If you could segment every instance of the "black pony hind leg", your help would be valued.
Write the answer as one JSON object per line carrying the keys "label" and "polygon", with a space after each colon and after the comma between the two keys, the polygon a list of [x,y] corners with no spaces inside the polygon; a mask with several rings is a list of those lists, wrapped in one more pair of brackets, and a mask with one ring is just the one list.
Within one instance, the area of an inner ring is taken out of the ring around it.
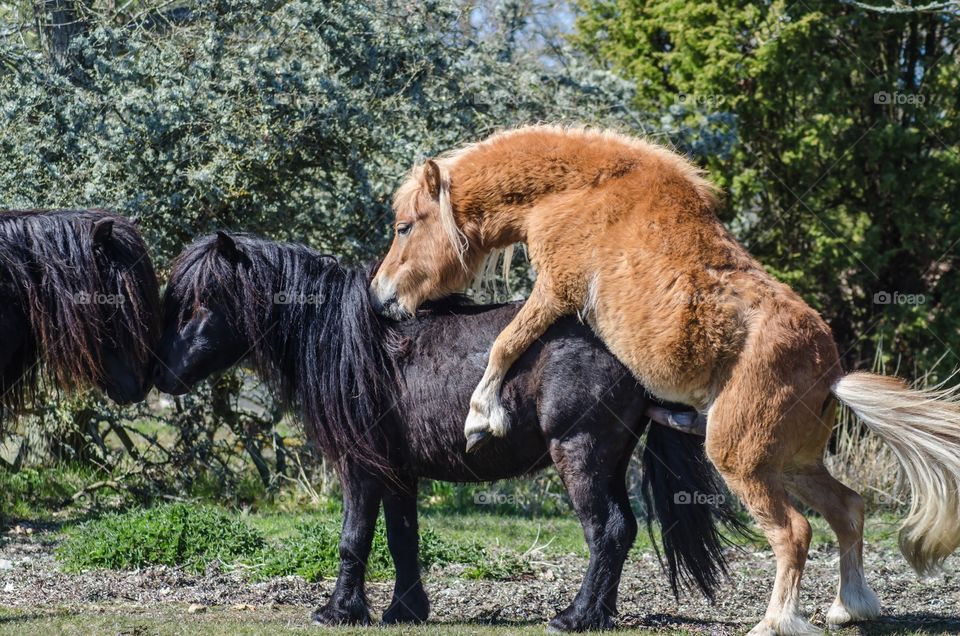
{"label": "black pony hind leg", "polygon": [[333,593],[327,603],[313,612],[312,621],[318,625],[370,624],[371,620],[364,587],[367,562],[372,545],[377,517],[383,492],[382,482],[362,469],[342,466],[340,473],[343,491],[344,518],[339,547],[340,564],[338,576]]}
{"label": "black pony hind leg", "polygon": [[400,489],[386,491],[383,502],[388,545],[396,570],[395,586],[391,603],[383,616],[383,623],[421,623],[426,621],[430,608],[428,599],[422,583],[419,559],[419,537],[416,492],[417,485],[415,479]]}
{"label": "black pony hind leg", "polygon": [[[618,590],[624,563],[637,535],[638,525],[630,504],[625,482],[626,461],[621,460],[607,468],[613,461],[603,462],[593,447],[596,440],[586,440],[581,436],[575,436],[571,439],[553,442],[551,453],[583,528],[590,554],[589,565],[580,589],[572,604],[548,622],[550,631],[588,631],[612,628]],[[633,447],[628,440],[623,440],[623,446]]]}

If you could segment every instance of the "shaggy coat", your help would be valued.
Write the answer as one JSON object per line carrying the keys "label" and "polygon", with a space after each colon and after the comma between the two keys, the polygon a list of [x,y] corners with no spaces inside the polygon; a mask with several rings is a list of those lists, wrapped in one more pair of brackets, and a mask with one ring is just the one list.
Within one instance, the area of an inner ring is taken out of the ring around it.
{"label": "shaggy coat", "polygon": [[[428,609],[417,560],[417,479],[478,482],[521,476],[555,464],[584,528],[591,558],[580,593],[571,605],[550,622],[558,630],[582,630],[610,627],[622,566],[638,528],[626,491],[625,472],[645,424],[646,393],[588,329],[573,319],[562,320],[517,362],[506,381],[503,396],[514,415],[507,444],[467,455],[461,442],[461,426],[473,387],[482,373],[489,341],[516,315],[519,306],[471,307],[447,303],[420,314],[418,321],[396,324],[376,316],[368,297],[368,273],[342,268],[335,260],[299,246],[265,241],[251,236],[222,234],[198,240],[177,259],[164,297],[164,326],[156,384],[161,390],[180,394],[205,377],[247,359],[288,405],[302,415],[311,440],[339,469],[344,487],[344,528],[341,540],[341,572],[331,599],[313,615],[320,623],[369,622],[369,612],[363,592],[364,571],[379,508],[383,503],[389,547],[397,569],[396,591],[385,622],[425,621]],[[738,533],[742,528],[723,501],[705,458],[701,438],[654,425],[647,434],[643,459],[646,505],[660,527],[672,587],[691,584],[710,596],[724,571],[723,540],[715,527],[718,519]],[[679,492],[704,494],[695,502],[677,501]]]}
{"label": "shaggy coat", "polygon": [[0,212],[0,411],[15,412],[26,405],[39,389],[43,378],[66,390],[90,385],[104,390],[115,401],[123,403],[141,400],[149,388],[150,364],[159,329],[159,295],[156,277],[143,241],[133,223],[122,217],[100,210],[31,210]]}
{"label": "shaggy coat", "polygon": [[514,361],[562,315],[579,314],[643,385],[660,399],[688,404],[707,415],[707,449],[709,457],[764,530],[777,558],[777,576],[770,605],[755,634],[818,634],[799,606],[799,583],[810,539],[809,524],[787,496],[790,492],[823,514],[838,535],[841,553],[841,587],[827,620],[837,624],[877,616],[880,608],[861,571],[863,500],[828,474],[821,460],[832,429],[834,396],[844,402],[897,451],[913,490],[913,506],[901,533],[903,553],[921,573],[937,567],[960,543],[960,409],[950,393],[911,391],[898,380],[862,373],[843,375],[830,328],[793,290],[773,279],[731,236],[716,216],[716,192],[695,167],[677,154],[640,139],[596,130],[535,126],[501,133],[417,167],[395,195],[396,235],[370,289],[382,312],[399,318],[412,313],[422,303],[465,286],[492,251],[525,241],[537,278],[528,301],[492,345],[486,370],[473,395],[465,429],[469,449],[506,434],[510,416],[499,398],[504,376]]}

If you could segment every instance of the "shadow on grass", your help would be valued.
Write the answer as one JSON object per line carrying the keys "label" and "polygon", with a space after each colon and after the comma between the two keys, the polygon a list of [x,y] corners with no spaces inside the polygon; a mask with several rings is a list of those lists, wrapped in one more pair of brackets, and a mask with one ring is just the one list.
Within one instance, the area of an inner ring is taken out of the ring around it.
{"label": "shadow on grass", "polygon": [[616,626],[622,629],[651,629],[655,630],[670,629],[688,629],[695,627],[709,629],[711,633],[720,628],[728,628],[734,630],[740,629],[744,626],[738,623],[717,620],[701,619],[681,615],[655,614],[643,615],[625,614],[620,616]]}
{"label": "shadow on grass", "polygon": [[[886,636],[911,634],[960,634],[960,616],[949,616],[936,614],[910,613],[893,616],[882,616],[872,621],[847,626],[842,633],[852,633],[863,636]],[[737,631],[749,629],[750,625],[734,622],[696,618],[680,615],[653,614],[649,615],[622,615],[618,622],[618,629],[687,630],[694,628],[706,629],[712,633],[718,629]]]}
{"label": "shadow on grass", "polygon": [[60,533],[68,529],[89,521],[93,521],[111,513],[126,508],[90,508],[73,514],[67,518],[54,520],[46,519],[38,519],[4,515],[0,514],[0,548],[12,542],[21,542],[25,539],[22,535],[12,534],[10,531],[18,526],[32,530],[31,540],[43,543],[55,543]]}
{"label": "shadow on grass", "polygon": [[16,625],[19,623],[23,623],[53,619],[65,619],[78,617],[83,615],[83,609],[72,609],[47,607],[49,608],[27,609],[22,610],[13,608],[4,608],[0,609],[0,626]]}
{"label": "shadow on grass", "polygon": [[882,616],[876,620],[856,625],[861,635],[868,636],[875,636],[910,633],[960,634],[960,616],[946,616],[937,614],[915,613],[908,613],[895,616]]}

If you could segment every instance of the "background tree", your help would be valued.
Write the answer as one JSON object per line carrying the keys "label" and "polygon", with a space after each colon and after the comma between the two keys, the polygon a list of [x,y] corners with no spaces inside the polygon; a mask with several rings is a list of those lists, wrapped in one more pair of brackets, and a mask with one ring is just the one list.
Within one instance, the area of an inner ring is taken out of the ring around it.
{"label": "background tree", "polygon": [[[186,15],[162,2],[163,13],[142,2],[125,13],[85,4],[85,26],[56,57],[44,55],[43,38],[10,36],[0,46],[0,56],[10,68],[0,76],[0,193],[2,206],[108,206],[138,217],[161,266],[191,238],[220,226],[248,230],[283,239],[297,239],[350,259],[372,258],[381,251],[389,231],[389,196],[415,159],[476,139],[500,127],[536,120],[645,123],[649,120],[632,110],[632,86],[609,73],[575,63],[551,69],[533,59],[513,55],[501,45],[510,38],[477,38],[460,27],[463,8],[451,2],[397,3],[377,0],[363,3],[261,2],[243,0],[196,2]],[[501,25],[510,32],[525,28],[519,13]],[[35,4],[38,26],[45,23],[46,3]],[[84,73],[62,73],[67,59]]]}
{"label": "background tree", "polygon": [[870,366],[881,342],[886,362],[903,362],[905,375],[919,376],[945,355],[942,371],[960,365],[960,289],[956,264],[960,228],[956,209],[960,199],[960,130],[958,126],[960,13],[955,3],[913,12],[900,3],[893,14],[833,1],[773,2],[607,0],[581,3],[575,42],[597,61],[635,81],[639,109],[669,108],[665,124],[702,121],[709,111],[727,112],[725,124],[737,140],[730,152],[711,155],[705,165],[728,193],[724,216],[737,235],[770,271],[802,293],[830,322],[848,367]]}
{"label": "background tree", "polygon": [[[209,0],[179,4],[160,0],[12,2],[0,7],[0,207],[110,207],[137,218],[161,272],[193,237],[223,227],[303,242],[353,261],[372,259],[383,251],[390,233],[390,195],[414,161],[512,125],[544,120],[613,125],[635,132],[653,132],[658,117],[636,110],[633,83],[588,63],[557,35],[565,27],[547,21],[549,2],[466,3],[435,0],[421,3]],[[14,470],[32,461],[81,460],[132,482],[145,478],[191,483],[209,478],[238,490],[247,469],[262,486],[298,476],[300,454],[296,431],[250,380],[231,376],[171,403],[159,401],[124,411],[89,395],[69,402],[53,400],[22,421],[21,438],[0,451]],[[696,127],[677,127],[675,140],[692,153],[711,133]],[[71,25],[68,33],[51,50],[49,29]],[[82,18],[81,26],[51,15],[59,6]]]}

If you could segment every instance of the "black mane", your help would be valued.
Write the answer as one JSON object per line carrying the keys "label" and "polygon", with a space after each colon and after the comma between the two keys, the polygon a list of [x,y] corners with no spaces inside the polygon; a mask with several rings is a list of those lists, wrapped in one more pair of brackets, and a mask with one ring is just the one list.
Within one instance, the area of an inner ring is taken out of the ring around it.
{"label": "black mane", "polygon": [[[159,296],[155,273],[140,234],[129,220],[102,210],[21,210],[0,212],[0,299],[9,311],[19,312],[27,325],[26,344],[7,364],[0,378],[0,408],[17,410],[35,397],[45,377],[67,390],[100,382],[104,376],[101,352],[109,344],[144,366],[149,363],[159,330]],[[99,246],[93,239],[93,224],[106,218],[113,220],[109,241]],[[97,294],[123,297],[123,303],[109,304],[95,301]]]}
{"label": "black mane", "polygon": [[216,235],[206,237],[189,246],[176,261],[165,296],[164,308],[178,314],[165,316],[165,324],[186,322],[201,303],[223,308],[252,345],[249,358],[259,375],[277,392],[285,406],[301,411],[310,438],[331,459],[353,458],[383,475],[391,470],[385,426],[394,401],[396,375],[389,349],[393,335],[374,312],[368,297],[369,272],[343,268],[334,257],[324,255],[300,245],[270,242],[249,235],[230,233],[238,252],[233,260],[218,252]]}

